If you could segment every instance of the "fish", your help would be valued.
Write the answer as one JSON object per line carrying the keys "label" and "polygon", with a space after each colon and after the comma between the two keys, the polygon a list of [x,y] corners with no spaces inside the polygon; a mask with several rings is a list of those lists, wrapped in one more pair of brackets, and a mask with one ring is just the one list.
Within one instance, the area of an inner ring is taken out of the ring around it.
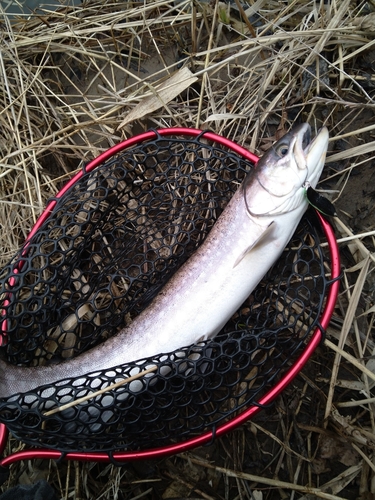
{"label": "fish", "polygon": [[88,374],[166,353],[213,338],[249,296],[286,247],[307,207],[306,186],[315,188],[323,169],[328,145],[328,130],[324,126],[311,141],[311,128],[306,122],[292,129],[272,146],[249,172],[213,226],[207,237],[189,259],[180,267],[147,307],[127,326],[121,329],[117,334],[75,358],[52,365],[33,367],[14,366],[0,359],[0,398],[8,398],[17,394],[35,391],[65,379],[81,378],[83,387]]}

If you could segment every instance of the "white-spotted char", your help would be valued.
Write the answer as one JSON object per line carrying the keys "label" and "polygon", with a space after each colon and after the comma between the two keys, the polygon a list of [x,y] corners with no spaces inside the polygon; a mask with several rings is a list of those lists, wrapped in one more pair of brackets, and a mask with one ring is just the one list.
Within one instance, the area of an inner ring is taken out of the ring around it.
{"label": "white-spotted char", "polygon": [[310,125],[302,124],[295,128],[273,145],[250,172],[234,195],[202,244],[191,257],[162,289],[151,303],[130,325],[108,340],[74,359],[55,365],[29,368],[12,366],[4,361],[0,361],[0,398],[33,390],[42,385],[51,384],[66,378],[85,377],[88,373],[106,369],[163,353],[167,353],[215,336],[244,301],[279,257],[295,230],[308,205],[304,192],[306,183],[315,188],[323,168],[328,142],[328,131],[324,127],[310,143]]}

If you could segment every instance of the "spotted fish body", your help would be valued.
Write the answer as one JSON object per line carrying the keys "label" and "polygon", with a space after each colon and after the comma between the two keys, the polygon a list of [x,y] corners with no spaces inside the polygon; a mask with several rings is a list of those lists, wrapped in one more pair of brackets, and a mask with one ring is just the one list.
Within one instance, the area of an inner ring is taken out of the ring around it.
{"label": "spotted fish body", "polygon": [[0,398],[6,398],[15,394],[32,391],[40,386],[53,384],[62,379],[77,377],[84,379],[87,374],[178,349],[215,336],[245,300],[281,254],[295,230],[308,204],[304,193],[306,184],[315,188],[323,168],[328,142],[328,131],[324,127],[310,143],[310,126],[303,123],[281,138],[260,160],[247,176],[236,192],[202,244],[186,263],[179,269],[146,309],[127,327],[108,340],[73,359],[56,365],[37,367],[17,367],[0,360]]}

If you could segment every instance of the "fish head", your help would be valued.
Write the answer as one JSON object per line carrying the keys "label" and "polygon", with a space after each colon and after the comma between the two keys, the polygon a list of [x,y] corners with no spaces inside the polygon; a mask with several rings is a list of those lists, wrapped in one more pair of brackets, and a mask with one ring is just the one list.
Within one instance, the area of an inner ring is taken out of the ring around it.
{"label": "fish head", "polygon": [[260,216],[277,215],[292,211],[302,206],[306,209],[307,203],[305,195],[306,187],[315,187],[323,170],[328,143],[328,131],[326,127],[322,128],[315,138],[311,141],[311,128],[308,124],[304,123],[294,128],[279,140],[265,153],[245,179],[243,185],[244,194],[248,211],[251,215]]}

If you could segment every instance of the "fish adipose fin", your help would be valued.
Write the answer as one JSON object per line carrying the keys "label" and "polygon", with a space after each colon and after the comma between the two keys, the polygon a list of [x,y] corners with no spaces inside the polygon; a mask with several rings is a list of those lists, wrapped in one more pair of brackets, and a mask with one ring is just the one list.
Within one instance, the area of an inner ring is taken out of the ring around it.
{"label": "fish adipose fin", "polygon": [[244,259],[246,255],[248,255],[251,251],[252,250],[260,244],[264,244],[270,235],[274,228],[274,221],[272,221],[267,227],[265,231],[262,233],[260,237],[247,248],[245,250],[237,259],[233,267],[234,268]]}

